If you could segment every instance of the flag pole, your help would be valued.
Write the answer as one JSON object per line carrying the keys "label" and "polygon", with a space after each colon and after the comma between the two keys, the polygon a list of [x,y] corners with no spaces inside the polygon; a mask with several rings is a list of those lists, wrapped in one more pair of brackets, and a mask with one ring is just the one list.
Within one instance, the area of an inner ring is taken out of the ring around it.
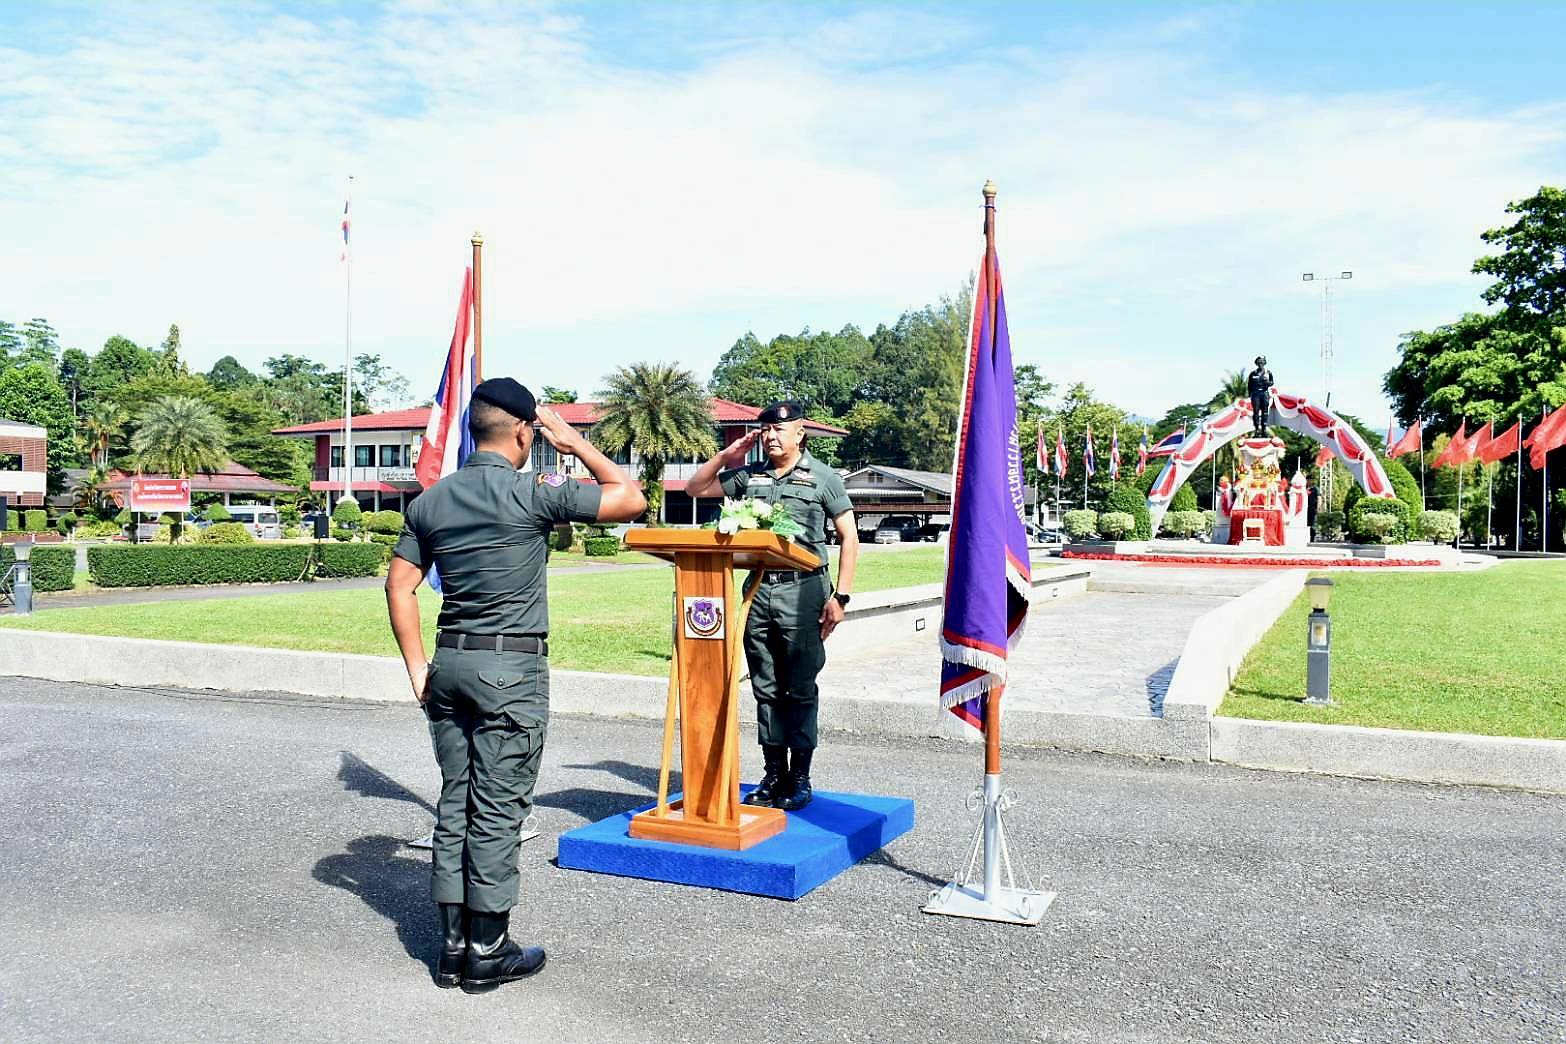
{"label": "flag pole", "polygon": [[1514,522],[1514,541],[1512,547],[1512,551],[1521,551],[1522,534],[1520,522],[1523,472],[1522,446],[1523,442],[1521,415],[1517,424],[1518,442],[1516,472],[1516,510]]}
{"label": "flag pole", "polygon": [[[985,771],[981,790],[982,816],[965,860],[966,868],[946,886],[933,892],[923,909],[926,913],[1036,926],[1056,895],[1015,887],[1002,814],[1012,800],[1001,788],[1000,705],[1005,686],[1003,679],[989,689],[984,698]],[[988,327],[992,338],[998,338],[998,286],[994,227],[996,186],[987,180],[982,189],[985,202],[985,279],[988,290]],[[982,885],[979,891],[968,884],[974,860],[982,854]],[[1003,576],[1002,585],[1010,584]]]}
{"label": "flag pole", "polygon": [[474,368],[473,379],[475,384],[483,380],[482,300],[482,259],[483,237],[477,229],[471,238],[472,254],[472,320],[474,351]]}
{"label": "flag pole", "polygon": [[344,212],[345,322],[344,413],[343,499],[353,499],[352,474],[354,464],[351,421],[352,415],[352,389],[351,286],[352,252],[349,224],[353,178],[350,174]]}
{"label": "flag pole", "polygon": [[[1456,549],[1461,550],[1463,522],[1462,514],[1463,502],[1463,483],[1466,461],[1459,459],[1457,463],[1459,468],[1459,478],[1457,496],[1457,518],[1458,524],[1456,542]],[[1466,421],[1464,417],[1464,421],[1458,432],[1463,432]]]}
{"label": "flag pole", "polygon": [[[1545,447],[1543,454],[1543,463],[1541,485],[1541,552],[1548,552],[1548,467],[1548,449]],[[1541,406],[1541,429],[1543,421],[1548,415]],[[1536,429],[1535,438],[1540,433]]]}

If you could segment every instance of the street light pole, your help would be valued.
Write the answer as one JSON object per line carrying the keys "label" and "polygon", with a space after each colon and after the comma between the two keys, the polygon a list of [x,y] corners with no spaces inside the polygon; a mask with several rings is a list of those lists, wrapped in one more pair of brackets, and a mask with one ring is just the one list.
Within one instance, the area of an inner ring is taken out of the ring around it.
{"label": "street light pole", "polygon": [[[1319,282],[1322,287],[1320,356],[1323,374],[1323,406],[1329,408],[1332,389],[1332,372],[1335,353],[1333,327],[1332,286],[1333,282],[1351,280],[1353,276],[1353,271],[1343,270],[1336,275],[1325,273],[1304,272],[1301,277],[1303,282]],[[1333,470],[1329,465],[1324,475],[1323,492],[1330,507],[1333,501]]]}

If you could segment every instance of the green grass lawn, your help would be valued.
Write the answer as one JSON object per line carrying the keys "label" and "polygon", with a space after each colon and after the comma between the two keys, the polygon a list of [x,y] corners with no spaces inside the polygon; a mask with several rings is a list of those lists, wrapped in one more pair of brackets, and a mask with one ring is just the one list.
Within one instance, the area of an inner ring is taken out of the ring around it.
{"label": "green grass lawn", "polygon": [[[0,617],[0,626],[91,634],[392,656],[398,654],[387,623],[383,593],[378,589],[336,589],[302,586],[299,592],[201,601],[173,601],[142,605],[44,609],[27,618]],[[557,668],[656,675],[666,674],[670,647],[672,577],[667,569],[606,569],[602,572],[572,574],[550,578],[551,660]],[[943,549],[932,546],[897,552],[868,552],[861,557],[855,589],[862,592],[934,582],[942,579]],[[421,609],[427,634],[432,637],[440,598],[421,588]]]}
{"label": "green grass lawn", "polygon": [[1541,738],[1566,738],[1566,562],[1504,562],[1484,573],[1390,574],[1335,572],[1331,611],[1333,626],[1332,695],[1338,706],[1314,709],[1299,702],[1305,691],[1307,599],[1302,595],[1247,657],[1218,713],[1235,717]]}

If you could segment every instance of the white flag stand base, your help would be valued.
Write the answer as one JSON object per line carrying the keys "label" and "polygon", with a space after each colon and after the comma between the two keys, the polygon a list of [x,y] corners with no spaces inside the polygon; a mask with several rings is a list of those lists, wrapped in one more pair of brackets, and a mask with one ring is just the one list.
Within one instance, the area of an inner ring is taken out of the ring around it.
{"label": "white flag stand base", "polygon": [[[1056,893],[1016,887],[1001,814],[1015,802],[1010,794],[1001,790],[1000,777],[997,773],[985,775],[982,791],[976,794],[982,807],[981,817],[959,872],[948,885],[931,893],[928,903],[922,908],[924,913],[1036,926],[1056,897]],[[973,872],[982,852],[982,880],[974,883]]]}

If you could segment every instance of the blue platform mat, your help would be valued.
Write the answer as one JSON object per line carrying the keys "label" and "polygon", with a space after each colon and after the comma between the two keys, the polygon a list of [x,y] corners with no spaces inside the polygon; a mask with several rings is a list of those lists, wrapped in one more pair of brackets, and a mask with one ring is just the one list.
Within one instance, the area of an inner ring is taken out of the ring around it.
{"label": "blue platform mat", "polygon": [[796,900],[913,828],[914,806],[910,799],[820,791],[803,811],[789,813],[786,830],[741,852],[629,837],[630,818],[652,804],[572,830],[559,838],[558,861],[560,867]]}

